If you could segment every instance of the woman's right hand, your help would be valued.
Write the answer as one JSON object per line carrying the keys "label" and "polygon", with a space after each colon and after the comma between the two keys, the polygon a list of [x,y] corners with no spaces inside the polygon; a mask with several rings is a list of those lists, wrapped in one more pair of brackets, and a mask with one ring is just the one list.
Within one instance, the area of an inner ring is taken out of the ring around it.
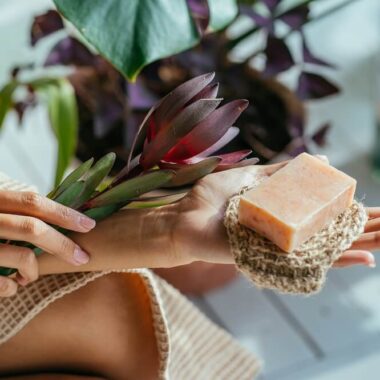
{"label": "woman's right hand", "polygon": [[[95,227],[95,221],[74,210],[59,204],[49,199],[32,192],[0,191],[0,239],[7,240],[26,241],[74,265],[82,265],[89,261],[89,255],[70,239],[53,228],[49,224],[55,225],[69,230],[83,233],[89,231]],[[7,244],[0,244],[0,267],[10,267],[18,270],[17,275],[11,278],[0,276],[0,297],[5,297],[13,295],[17,292],[17,284],[24,286],[38,278],[38,264],[34,253],[31,249]]]}

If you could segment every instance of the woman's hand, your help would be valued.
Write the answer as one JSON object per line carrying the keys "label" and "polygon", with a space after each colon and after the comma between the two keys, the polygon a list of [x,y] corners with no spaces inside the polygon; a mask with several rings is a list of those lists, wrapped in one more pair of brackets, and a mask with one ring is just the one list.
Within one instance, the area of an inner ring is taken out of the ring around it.
{"label": "woman's hand", "polygon": [[[51,224],[70,230],[80,232],[87,232],[95,227],[95,221],[78,212],[32,192],[0,191],[0,239],[7,240],[26,241],[74,265],[81,265],[87,263],[89,259],[89,255],[70,239],[54,229]],[[0,297],[11,296],[17,292],[17,284],[25,285],[38,278],[38,267],[37,260],[32,250],[28,248],[5,244],[0,244],[0,267],[9,267],[17,269],[18,273],[14,278],[0,277]]]}
{"label": "woman's hand", "polygon": [[[115,269],[152,268],[169,268],[188,264],[197,261],[232,264],[234,263],[223,221],[226,203],[230,197],[239,192],[242,187],[251,185],[260,177],[268,177],[285,165],[287,161],[277,164],[260,166],[260,165],[249,166],[211,174],[198,181],[187,195],[176,203],[156,208],[128,209],[119,212],[99,223],[96,228],[86,234],[73,234],[71,238],[91,254],[91,261],[79,268],[83,271],[91,271]],[[370,219],[365,233],[334,265],[340,267],[358,264],[374,266],[374,258],[370,250],[380,248],[380,208],[368,209]],[[53,255],[40,255],[39,260],[40,273],[44,274],[74,272],[76,268],[58,260]]]}
{"label": "woman's hand", "polygon": [[[239,192],[242,187],[252,185],[258,178],[267,177],[271,175],[286,164],[286,162],[276,164],[260,166],[262,165],[249,166],[211,174],[198,181],[188,195],[179,202],[178,219],[174,225],[173,241],[174,257],[182,257],[184,261],[203,261],[217,263],[233,263],[226,232],[223,222],[225,207],[226,203],[230,197]],[[339,267],[361,264],[371,267],[375,266],[375,259],[370,250],[380,249],[380,207],[367,209],[370,219],[362,236],[354,243],[350,249],[344,253],[334,266]]]}

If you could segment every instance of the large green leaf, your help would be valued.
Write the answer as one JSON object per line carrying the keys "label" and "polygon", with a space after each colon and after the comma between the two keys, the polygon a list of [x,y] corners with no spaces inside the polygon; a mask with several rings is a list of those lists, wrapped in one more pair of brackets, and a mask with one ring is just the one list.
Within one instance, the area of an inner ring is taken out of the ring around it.
{"label": "large green leaf", "polygon": [[185,0],[65,0],[54,0],[58,9],[67,19],[73,23],[87,40],[103,55],[131,80],[134,80],[143,66],[156,60],[185,50],[193,46],[199,41],[200,37]]}
{"label": "large green leaf", "polygon": [[4,120],[11,106],[12,102],[12,97],[13,93],[17,86],[17,82],[16,81],[12,81],[8,83],[0,90],[0,129],[2,128]]}
{"label": "large green leaf", "polygon": [[[90,42],[95,48],[121,71],[128,79],[133,81],[144,66],[156,60],[176,54],[192,47],[198,43],[201,37],[192,17],[186,0],[53,0],[59,11],[70,21],[74,24],[86,40]],[[238,11],[237,0],[208,0],[210,12],[209,31],[215,31],[225,28],[236,16]]]}
{"label": "large green leaf", "polygon": [[74,155],[77,143],[78,123],[78,119],[77,106],[74,89],[68,80],[61,78],[52,83],[35,86],[36,89],[46,95],[47,104],[48,108],[51,125],[57,138],[58,146],[58,152],[55,182],[56,187],[59,184],[63,177],[65,171]]}

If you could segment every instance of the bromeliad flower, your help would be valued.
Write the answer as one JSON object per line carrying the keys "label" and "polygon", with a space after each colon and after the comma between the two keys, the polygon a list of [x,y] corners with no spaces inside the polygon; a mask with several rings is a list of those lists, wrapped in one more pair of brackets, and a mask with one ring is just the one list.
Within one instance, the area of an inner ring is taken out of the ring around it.
{"label": "bromeliad flower", "polygon": [[[128,164],[112,182],[107,179],[115,161],[115,153],[109,153],[94,164],[92,159],[85,162],[64,179],[64,181],[47,196],[55,201],[80,211],[98,221],[106,218],[122,208],[133,203],[140,203],[140,207],[153,207],[172,202],[173,198],[167,190],[165,194],[140,197],[146,194],[164,187],[180,186],[189,184],[213,171],[256,163],[258,159],[244,159],[252,152],[247,150],[211,156],[235,137],[238,133],[238,129],[233,124],[249,103],[245,100],[236,100],[219,107],[221,99],[216,98],[218,84],[210,84],[214,76],[213,73],[200,76],[186,82],[170,93],[151,109],[141,125],[132,148]],[[42,250],[28,243],[10,242],[32,248],[37,256]],[[11,268],[0,268],[0,275],[10,275],[16,271]],[[142,143],[142,153],[131,160],[134,150]],[[68,232],[62,229],[63,234]]]}
{"label": "bromeliad flower", "polygon": [[174,186],[180,186],[191,183],[211,172],[257,163],[257,158],[243,160],[251,153],[251,150],[243,150],[230,153],[213,155],[238,135],[239,129],[232,125],[248,105],[248,101],[242,99],[233,101],[218,107],[223,99],[217,98],[218,84],[211,84],[215,73],[209,73],[192,79],[182,84],[170,93],[151,109],[140,127],[131,152],[131,156],[137,148],[142,146],[142,153],[134,158],[120,174],[116,181],[120,181],[123,176],[129,176],[133,173],[150,170],[155,167],[174,170],[176,174],[169,185]]}

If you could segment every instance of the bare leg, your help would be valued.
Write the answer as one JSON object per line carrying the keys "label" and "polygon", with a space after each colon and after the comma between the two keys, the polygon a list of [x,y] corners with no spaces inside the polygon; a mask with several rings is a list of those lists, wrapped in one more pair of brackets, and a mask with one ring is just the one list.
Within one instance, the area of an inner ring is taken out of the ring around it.
{"label": "bare leg", "polygon": [[97,376],[115,379],[157,379],[158,363],[158,356],[148,295],[140,277],[135,274],[110,274],[56,301],[34,319],[18,334],[0,347],[0,376],[22,374],[55,373]]}

